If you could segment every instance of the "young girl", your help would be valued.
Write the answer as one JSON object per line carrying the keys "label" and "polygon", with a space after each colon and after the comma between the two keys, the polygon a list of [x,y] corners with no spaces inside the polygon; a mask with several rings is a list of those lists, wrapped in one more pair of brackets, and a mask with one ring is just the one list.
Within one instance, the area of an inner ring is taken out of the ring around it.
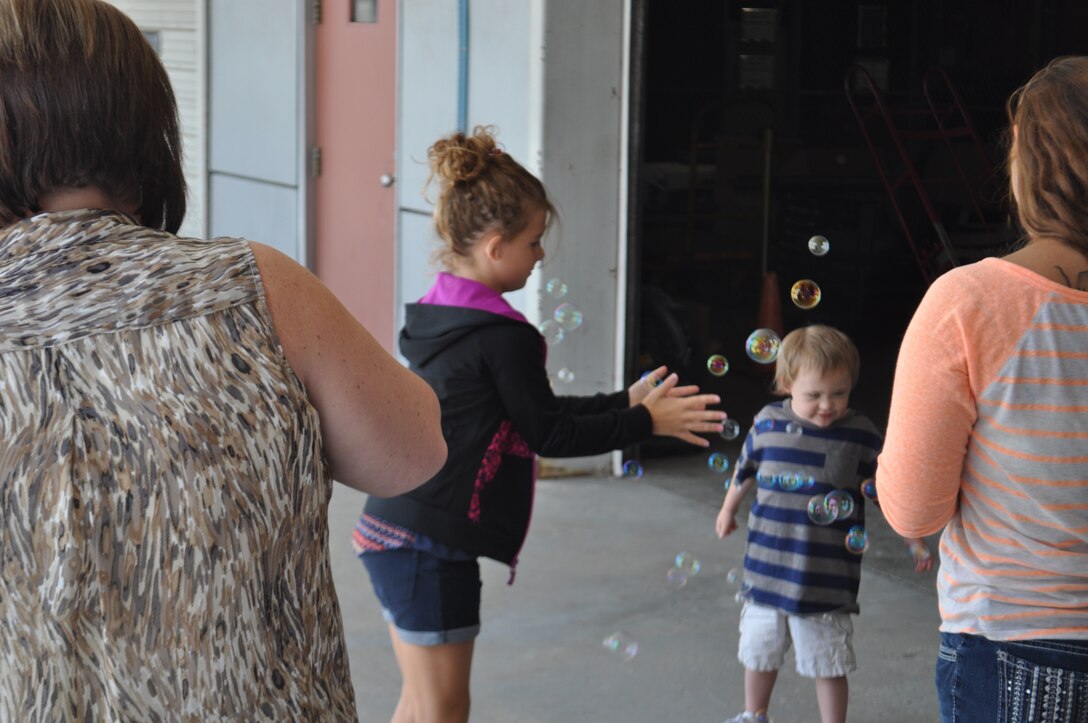
{"label": "young girl", "polygon": [[584,457],[644,441],[654,434],[673,436],[702,447],[709,444],[694,433],[720,431],[725,414],[705,408],[721,400],[715,395],[698,395],[696,387],[676,387],[677,377],[655,369],[659,385],[641,382],[622,392],[585,397],[557,397],[552,393],[545,369],[545,343],[538,330],[504,300],[501,294],[522,288],[544,253],[541,242],[555,211],[541,182],[501,149],[487,129],[477,128],[472,135],[457,133],[434,144],[429,151],[432,176],[442,188],[435,207],[436,230],[445,243],[442,260],[446,269],[419,303],[409,304],[400,340],[401,353],[438,394],[449,455],[443,470],[414,492],[391,498],[370,497],[352,539],[367,569],[386,618],[404,686],[392,721],[463,721],[468,719],[470,664],[479,627],[480,579],[477,557],[485,556],[510,565],[512,583],[517,559],[528,526],[534,491],[534,455]]}

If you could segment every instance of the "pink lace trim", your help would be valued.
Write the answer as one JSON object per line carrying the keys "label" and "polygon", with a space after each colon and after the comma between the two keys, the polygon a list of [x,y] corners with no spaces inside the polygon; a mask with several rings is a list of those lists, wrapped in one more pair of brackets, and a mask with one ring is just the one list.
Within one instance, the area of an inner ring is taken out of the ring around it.
{"label": "pink lace trim", "polygon": [[534,454],[522,436],[514,431],[511,421],[504,420],[493,437],[484,455],[475,480],[473,495],[470,502],[468,516],[474,523],[479,523],[481,514],[480,497],[483,490],[494,478],[498,472],[502,462],[502,456],[507,454],[528,459]]}

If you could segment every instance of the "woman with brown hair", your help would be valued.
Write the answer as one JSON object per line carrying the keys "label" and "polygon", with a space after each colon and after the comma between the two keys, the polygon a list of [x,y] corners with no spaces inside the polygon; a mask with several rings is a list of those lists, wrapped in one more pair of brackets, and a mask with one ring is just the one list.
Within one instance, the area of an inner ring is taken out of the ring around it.
{"label": "woman with brown hair", "polygon": [[1009,154],[1011,189],[1027,244],[1012,254],[949,271],[932,285],[911,322],[898,360],[887,438],[878,466],[877,485],[883,511],[891,526],[903,536],[919,537],[943,530],[938,588],[942,621],[936,680],[943,721],[1088,721],[1088,495],[1088,270],[1088,57],[1071,57],[1054,60],[1013,95],[1007,105],[1012,133]]}
{"label": "woman with brown hair", "polygon": [[327,513],[332,478],[377,496],[404,493],[431,476],[446,458],[437,402],[429,387],[390,357],[312,274],[269,247],[236,239],[198,240],[175,237],[186,207],[175,101],[165,71],[134,23],[102,0],[0,0],[0,475],[0,720],[354,720],[356,715],[341,621],[329,563]]}

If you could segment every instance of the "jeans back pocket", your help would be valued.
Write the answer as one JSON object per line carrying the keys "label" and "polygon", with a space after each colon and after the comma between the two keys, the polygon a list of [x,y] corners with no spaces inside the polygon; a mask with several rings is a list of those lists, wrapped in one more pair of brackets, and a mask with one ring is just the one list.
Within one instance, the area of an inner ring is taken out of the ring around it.
{"label": "jeans back pocket", "polygon": [[1039,664],[1022,659],[1004,650],[997,650],[997,657],[1002,699],[998,723],[1088,723],[1088,673]]}

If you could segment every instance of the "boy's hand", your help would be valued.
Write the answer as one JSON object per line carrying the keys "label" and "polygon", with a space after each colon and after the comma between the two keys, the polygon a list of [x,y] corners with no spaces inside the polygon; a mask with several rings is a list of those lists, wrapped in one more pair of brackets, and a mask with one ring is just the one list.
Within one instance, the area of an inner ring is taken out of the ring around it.
{"label": "boy's hand", "polygon": [[715,527],[717,534],[720,539],[727,536],[737,529],[736,518],[736,511],[726,504],[724,504],[718,514]]}
{"label": "boy's hand", "polygon": [[921,573],[930,570],[933,566],[932,555],[924,540],[920,538],[914,538],[905,540],[915,561],[915,573]]}

